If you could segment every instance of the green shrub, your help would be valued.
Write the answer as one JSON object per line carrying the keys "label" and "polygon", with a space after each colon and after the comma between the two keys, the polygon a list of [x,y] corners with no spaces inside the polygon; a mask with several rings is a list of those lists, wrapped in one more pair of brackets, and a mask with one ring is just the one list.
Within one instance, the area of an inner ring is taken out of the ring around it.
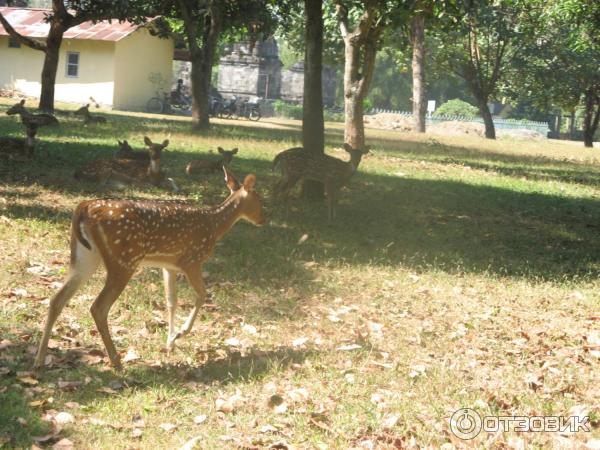
{"label": "green shrub", "polygon": [[472,105],[459,99],[454,99],[448,101],[440,106],[433,114],[435,116],[461,116],[471,118],[478,116],[479,109]]}
{"label": "green shrub", "polygon": [[302,120],[302,112],[303,110],[301,105],[290,103],[280,100],[276,100],[273,104],[274,109],[277,116],[280,117],[295,119]]}
{"label": "green shrub", "polygon": [[[303,112],[303,108],[301,105],[290,103],[281,100],[277,100],[273,102],[273,106],[276,116],[281,117],[302,120]],[[344,120],[344,114],[324,110],[324,121],[333,121],[338,122]]]}

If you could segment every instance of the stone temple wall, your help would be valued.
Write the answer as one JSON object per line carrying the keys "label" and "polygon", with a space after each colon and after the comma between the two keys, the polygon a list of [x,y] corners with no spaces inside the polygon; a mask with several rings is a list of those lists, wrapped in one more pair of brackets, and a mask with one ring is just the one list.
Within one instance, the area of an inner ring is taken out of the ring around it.
{"label": "stone temple wall", "polygon": [[[304,74],[304,66],[303,62],[298,62],[289,69],[282,71],[281,82],[281,99],[288,101],[301,103],[303,100]],[[323,101],[326,106],[330,106],[335,103],[336,85],[336,70],[328,66],[324,66],[322,71]]]}
{"label": "stone temple wall", "polygon": [[[304,67],[303,61],[296,63],[290,69],[281,70],[282,64],[278,56],[277,42],[271,39],[266,41],[257,43],[253,48],[247,43],[239,43],[231,45],[228,50],[228,54],[220,59],[217,88],[223,96],[228,97],[235,95],[239,97],[249,97],[256,96],[268,99],[281,99],[294,102],[301,103],[303,99]],[[323,72],[323,96],[325,105],[329,106],[335,104],[336,78],[336,70],[324,65]]]}

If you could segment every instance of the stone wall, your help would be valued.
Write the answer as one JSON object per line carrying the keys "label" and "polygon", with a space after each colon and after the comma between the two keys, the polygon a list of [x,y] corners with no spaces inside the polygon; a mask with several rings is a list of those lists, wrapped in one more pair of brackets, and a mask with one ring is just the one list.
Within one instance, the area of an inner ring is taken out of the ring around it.
{"label": "stone wall", "polygon": [[[289,69],[282,71],[281,82],[281,99],[288,101],[301,103],[303,100],[304,74],[304,62],[298,62]],[[329,106],[335,104],[336,84],[336,70],[328,66],[323,66],[322,75],[323,99],[324,105]]]}

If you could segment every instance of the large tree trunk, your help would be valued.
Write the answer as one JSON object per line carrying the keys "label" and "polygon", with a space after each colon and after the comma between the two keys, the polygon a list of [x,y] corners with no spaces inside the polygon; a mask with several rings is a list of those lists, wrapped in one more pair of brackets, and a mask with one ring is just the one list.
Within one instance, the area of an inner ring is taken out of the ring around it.
{"label": "large tree trunk", "polygon": [[479,110],[484,122],[485,130],[485,137],[488,139],[496,139],[495,127],[492,116],[487,103],[487,99],[478,99]]}
{"label": "large tree trunk", "polygon": [[369,90],[373,76],[378,42],[380,34],[384,30],[379,22],[373,2],[369,2],[367,7],[358,21],[354,29],[350,31],[350,22],[348,18],[348,9],[340,2],[336,2],[337,15],[345,48],[344,86],[345,120],[344,141],[356,149],[365,149],[365,140],[363,110],[363,102]]}
{"label": "large tree trunk", "polygon": [[[191,57],[192,103],[192,119],[195,127],[201,129],[207,129],[209,125],[209,105],[208,105],[213,62],[221,28],[221,12],[219,2],[210,2],[208,7],[209,15],[197,17],[186,2],[180,0],[179,5],[182,13],[187,42]],[[197,35],[200,29],[203,36]]]}
{"label": "large tree trunk", "polygon": [[203,52],[195,52],[191,57],[191,81],[192,105],[192,118],[194,126],[199,129],[206,129],[210,126],[209,119],[209,108],[208,104],[210,87],[210,83],[212,71],[212,59],[209,63],[203,56]]}
{"label": "large tree trunk", "polygon": [[426,94],[425,71],[425,16],[423,12],[417,12],[411,20],[411,36],[413,55],[412,61],[413,89],[413,116],[415,131],[424,133],[426,129]]}
{"label": "large tree trunk", "polygon": [[593,147],[594,136],[598,128],[598,125],[600,121],[600,96],[595,93],[593,89],[589,89],[585,94],[585,109],[583,133],[584,137],[584,146],[591,148]]}
{"label": "large tree trunk", "polygon": [[[313,153],[319,155],[324,153],[324,128],[322,86],[322,67],[323,31],[322,0],[305,0],[305,48],[304,71],[303,112],[303,120],[302,131],[304,148]],[[323,197],[323,184],[315,181],[305,180],[303,184],[303,195],[307,198],[315,199]]]}
{"label": "large tree trunk", "polygon": [[59,52],[65,30],[64,26],[57,21],[53,21],[50,26],[49,33],[46,40],[46,45],[45,54],[41,77],[41,92],[39,104],[39,109],[48,112],[54,112],[55,84],[59,60]]}

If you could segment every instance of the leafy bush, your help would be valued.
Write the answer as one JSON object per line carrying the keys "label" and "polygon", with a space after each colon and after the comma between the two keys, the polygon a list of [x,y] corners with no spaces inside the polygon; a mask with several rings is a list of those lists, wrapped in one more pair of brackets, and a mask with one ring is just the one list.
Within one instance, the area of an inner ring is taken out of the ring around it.
{"label": "leafy bush", "polygon": [[302,120],[303,109],[301,105],[285,102],[280,100],[276,100],[273,104],[274,109],[277,116],[280,117],[295,119]]}
{"label": "leafy bush", "polygon": [[[276,116],[281,117],[302,120],[303,111],[303,107],[301,105],[290,103],[281,100],[277,100],[273,102],[273,106]],[[333,121],[338,122],[344,120],[344,114],[342,113],[335,112],[324,110],[324,121]]]}
{"label": "leafy bush", "polygon": [[454,99],[448,101],[440,106],[433,114],[435,116],[461,116],[471,118],[478,116],[479,109],[472,105],[459,99]]}

